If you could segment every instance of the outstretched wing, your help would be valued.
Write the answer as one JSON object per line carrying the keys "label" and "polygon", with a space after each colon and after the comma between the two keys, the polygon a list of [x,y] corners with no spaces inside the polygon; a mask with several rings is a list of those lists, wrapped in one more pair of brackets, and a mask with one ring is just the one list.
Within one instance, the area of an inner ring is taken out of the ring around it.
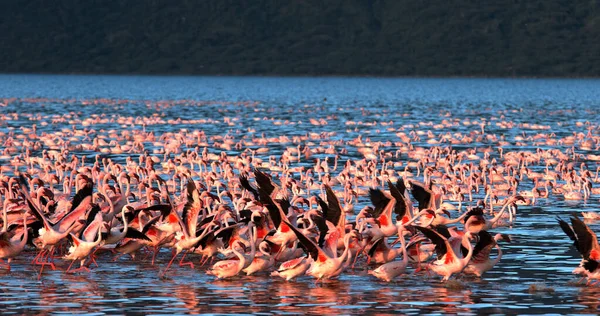
{"label": "outstretched wing", "polygon": [[295,227],[288,222],[286,220],[285,222],[295,234],[307,253],[316,261],[326,261],[329,257],[317,246],[315,242],[308,238],[303,234]]}
{"label": "outstretched wing", "polygon": [[328,208],[329,206],[329,211],[327,215],[327,219],[335,225],[339,226],[342,215],[342,209],[338,199],[331,187],[328,185],[324,184],[325,189],[326,193]]}
{"label": "outstretched wing", "polygon": [[[273,192],[275,188],[275,187],[272,182],[270,177],[266,174],[257,169],[254,172],[256,182],[257,182],[259,189],[259,193],[262,189],[266,195],[270,196]],[[262,193],[261,196],[262,198]]]}
{"label": "outstretched wing", "polygon": [[489,258],[490,252],[494,245],[495,245],[495,241],[490,233],[486,231],[482,230],[478,233],[479,237],[479,240],[475,246],[473,250],[472,258],[476,261],[480,261],[485,260]]}
{"label": "outstretched wing", "polygon": [[241,186],[248,191],[253,195],[255,200],[259,200],[259,194],[257,190],[253,187],[250,184],[247,177],[242,175],[240,175],[239,178]]}
{"label": "outstretched wing", "polygon": [[452,251],[450,246],[445,238],[437,232],[428,228],[423,227],[419,226],[413,226],[418,230],[424,235],[431,240],[434,245],[435,243],[435,248],[438,259],[441,259],[448,251]]}
{"label": "outstretched wing", "polygon": [[572,227],[577,237],[580,252],[584,259],[600,260],[600,248],[598,244],[597,238],[595,233],[591,231],[587,225],[578,217],[574,214],[571,218]]}
{"label": "outstretched wing", "polygon": [[[388,187],[391,195],[396,201],[394,209],[396,216],[396,220],[402,220],[403,216],[410,215],[410,207],[405,198],[403,192],[398,187],[393,185],[391,181],[388,180]],[[397,186],[400,182],[404,187],[404,182],[398,179]]]}
{"label": "outstretched wing", "polygon": [[72,204],[69,213],[73,212],[85,199],[89,197],[91,199],[93,192],[93,183],[91,182],[87,182],[84,187],[79,190],[75,195],[72,201]]}
{"label": "outstretched wing", "polygon": [[387,205],[389,204],[390,200],[387,196],[385,196],[384,192],[379,189],[370,188],[369,191],[369,197],[371,201],[374,206],[374,211],[373,209],[372,216],[375,218],[379,217]]}
{"label": "outstretched wing", "polygon": [[142,240],[149,241],[149,242],[152,240],[143,233],[129,226],[127,232],[125,236],[127,238]]}
{"label": "outstretched wing", "polygon": [[557,217],[557,220],[560,226],[563,231],[573,242],[574,247],[575,247],[580,254],[582,254],[582,251],[580,250],[578,241],[574,231],[568,223],[560,218],[561,217]]}
{"label": "outstretched wing", "polygon": [[200,198],[200,195],[195,185],[193,180],[189,179],[187,186],[187,200],[182,212],[182,219],[184,224],[187,231],[188,236],[195,236],[198,218],[203,206],[203,203]]}
{"label": "outstretched wing", "polygon": [[411,181],[412,188],[411,192],[413,196],[419,203],[418,207],[419,211],[430,207],[431,200],[433,193],[430,189],[426,188],[424,184],[420,182],[415,181]]}

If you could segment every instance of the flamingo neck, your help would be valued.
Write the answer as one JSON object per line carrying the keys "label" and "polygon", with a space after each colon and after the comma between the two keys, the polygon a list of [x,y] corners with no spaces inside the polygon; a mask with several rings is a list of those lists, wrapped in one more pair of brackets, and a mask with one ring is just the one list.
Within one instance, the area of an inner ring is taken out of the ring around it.
{"label": "flamingo neck", "polygon": [[490,223],[495,223],[499,220],[506,210],[509,203],[506,203],[502,208],[496,215],[491,221],[490,219]]}
{"label": "flamingo neck", "polygon": [[[8,228],[7,214],[7,210],[6,203],[3,204],[5,204],[3,208],[3,230],[1,231],[6,232]],[[8,201],[8,200],[9,199],[5,200]]]}
{"label": "flamingo neck", "polygon": [[232,250],[233,252],[239,259],[238,267],[244,268],[246,261],[246,259],[243,254],[239,252],[233,246]]}
{"label": "flamingo neck", "polygon": [[122,233],[125,234],[127,233],[128,228],[128,224],[129,224],[125,215],[125,211],[124,207],[121,211],[123,222],[124,228]]}
{"label": "flamingo neck", "polygon": [[465,266],[468,264],[472,257],[473,253],[473,248],[470,241],[468,239],[468,233],[465,233],[463,237],[463,242],[465,237],[466,239],[467,237],[467,246],[468,252],[466,257],[462,259],[461,260],[464,266]]}
{"label": "flamingo neck", "polygon": [[468,213],[468,211],[465,211],[463,214],[456,218],[452,220],[450,220],[446,223],[451,224],[456,223],[464,219]]}
{"label": "flamingo neck", "polygon": [[499,245],[497,243],[496,246],[497,251],[498,249],[498,254],[496,258],[493,262],[493,266],[494,266],[499,263],[499,262],[501,259],[502,255],[502,251]]}
{"label": "flamingo neck", "polygon": [[[406,265],[408,264],[408,257],[406,247],[405,240],[403,232],[399,231],[399,237],[401,245],[401,251],[403,258],[403,264]],[[417,246],[418,248],[418,245]]]}
{"label": "flamingo neck", "polygon": [[344,246],[345,248],[342,254],[338,259],[340,259],[340,263],[341,262],[345,261],[347,256],[348,256],[350,247],[349,246],[350,239],[350,235],[346,235],[344,239]]}

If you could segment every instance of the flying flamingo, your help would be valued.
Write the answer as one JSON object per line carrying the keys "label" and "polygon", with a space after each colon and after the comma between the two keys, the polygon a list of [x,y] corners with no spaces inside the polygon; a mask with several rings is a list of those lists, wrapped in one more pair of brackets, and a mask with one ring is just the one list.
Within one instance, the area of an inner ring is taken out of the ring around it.
{"label": "flying flamingo", "polygon": [[[37,207],[32,200],[25,185],[26,181],[21,175],[21,192],[34,216],[43,223],[43,227],[39,231],[39,238],[41,241],[41,251],[36,257],[35,262],[42,265],[42,270],[45,265],[50,265],[53,270],[55,269],[53,262],[38,261],[46,251],[49,258],[51,258],[56,245],[67,236],[76,228],[76,224],[79,218],[83,216],[89,207],[92,199],[92,186],[90,182],[75,195],[71,209],[66,215],[55,224],[51,223]],[[49,246],[49,251],[45,248]]]}
{"label": "flying flamingo", "polygon": [[598,270],[598,263],[600,260],[600,248],[596,235],[580,218],[575,215],[570,217],[572,226],[558,217],[557,219],[561,228],[570,239],[572,240],[575,247],[582,256],[582,260],[579,267],[572,272],[575,274],[583,274],[588,276],[588,278],[600,278],[600,270]]}
{"label": "flying flamingo", "polygon": [[303,245],[313,261],[306,273],[307,274],[315,277],[317,282],[320,280],[327,279],[338,275],[340,269],[348,258],[350,248],[349,245],[351,238],[357,238],[356,234],[347,234],[344,238],[344,245],[345,247],[343,253],[338,257],[332,257],[313,241],[302,234],[300,230],[289,223],[287,223],[292,231],[296,234],[301,244]]}
{"label": "flying flamingo", "polygon": [[401,251],[403,258],[401,261],[393,261],[386,263],[371,271],[368,271],[368,273],[384,281],[389,282],[396,277],[404,272],[408,263],[408,258],[404,236],[403,231],[405,226],[401,225],[398,225],[398,235],[400,240],[401,246]]}
{"label": "flying flamingo", "polygon": [[[431,229],[418,226],[413,226],[420,231],[436,245],[437,260],[429,264],[428,268],[432,270],[439,275],[443,277],[442,282],[447,281],[450,277],[453,274],[461,272],[466,266],[472,257],[473,251],[472,244],[468,241],[471,237],[471,233],[467,231],[462,238],[454,237],[447,239],[439,233]],[[467,246],[468,253],[463,259],[460,247],[464,239],[467,239]]]}
{"label": "flying flamingo", "polygon": [[[94,208],[90,213],[90,217],[94,216],[93,220],[82,233],[81,239],[73,234],[67,235],[72,242],[72,246],[68,250],[68,254],[62,258],[72,261],[66,271],[67,273],[71,272],[74,273],[83,270],[90,271],[84,265],[88,257],[97,245],[98,246],[102,240],[102,232],[100,228],[102,224],[102,215],[98,206],[94,204]],[[74,270],[71,270],[72,265],[76,260],[80,260],[80,267]],[[93,235],[97,235],[96,240],[90,240]]]}
{"label": "flying flamingo", "polygon": [[[509,242],[511,241],[509,235],[497,234],[492,238],[491,234],[484,230],[478,232],[479,239],[473,251],[472,259],[462,272],[469,274],[474,274],[480,277],[486,272],[493,268],[499,262],[502,257],[502,251],[497,243],[500,239]],[[490,253],[493,247],[497,249],[498,253],[495,259],[490,259]]]}

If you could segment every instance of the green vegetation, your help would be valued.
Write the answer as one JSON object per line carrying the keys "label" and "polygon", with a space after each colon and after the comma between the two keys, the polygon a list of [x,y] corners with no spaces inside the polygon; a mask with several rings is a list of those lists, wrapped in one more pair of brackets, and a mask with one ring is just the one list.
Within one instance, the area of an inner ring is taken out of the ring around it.
{"label": "green vegetation", "polygon": [[11,0],[0,2],[0,72],[199,74],[359,75],[444,76],[598,76],[600,72],[600,1],[545,0],[482,1],[372,0],[195,0],[169,1],[59,0],[55,1],[39,0],[21,1]]}

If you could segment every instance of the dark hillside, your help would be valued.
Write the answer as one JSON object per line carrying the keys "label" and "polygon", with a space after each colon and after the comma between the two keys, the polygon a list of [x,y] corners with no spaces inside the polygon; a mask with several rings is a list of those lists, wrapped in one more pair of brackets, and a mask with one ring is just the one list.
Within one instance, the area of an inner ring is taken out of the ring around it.
{"label": "dark hillside", "polygon": [[373,75],[474,76],[600,76],[600,1],[547,0],[543,1],[500,1],[330,0],[326,1],[306,0],[277,1],[273,0],[121,1],[104,0],[24,1],[0,1],[0,72],[193,74]]}

